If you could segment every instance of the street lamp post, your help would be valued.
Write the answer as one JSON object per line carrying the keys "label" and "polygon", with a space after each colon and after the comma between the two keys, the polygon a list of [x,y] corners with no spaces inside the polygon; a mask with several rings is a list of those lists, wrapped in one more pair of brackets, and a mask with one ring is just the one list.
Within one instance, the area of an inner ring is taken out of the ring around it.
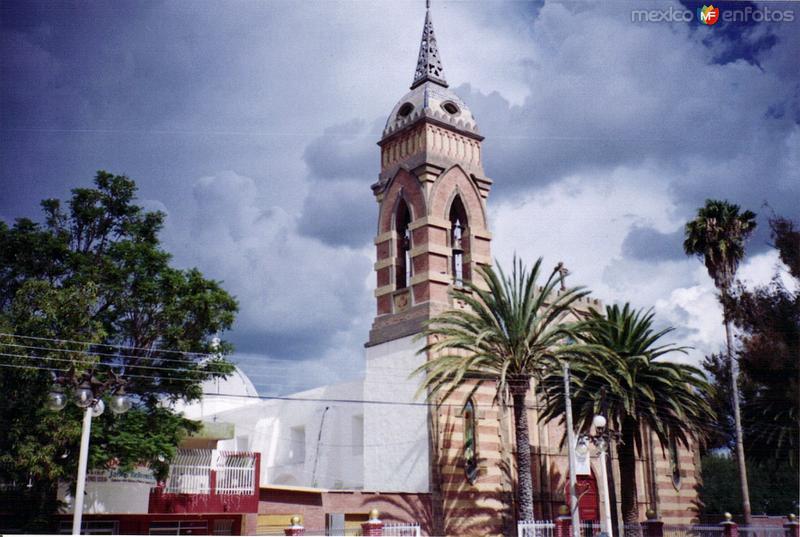
{"label": "street lamp post", "polygon": [[608,537],[613,537],[613,530],[611,520],[611,506],[610,504],[606,457],[610,446],[610,441],[613,434],[606,426],[607,422],[606,418],[601,415],[595,415],[592,422],[595,429],[595,434],[591,435],[583,435],[583,439],[587,442],[591,442],[597,447],[599,456],[600,478],[602,489],[603,508],[602,531],[608,535]]}
{"label": "street lamp post", "polygon": [[111,393],[110,408],[116,414],[123,414],[131,408],[131,402],[125,391],[126,381],[110,371],[110,377],[107,381],[101,382],[94,376],[94,370],[78,376],[71,369],[65,376],[61,376],[56,379],[56,384],[49,395],[49,407],[53,410],[60,411],[67,405],[67,398],[63,391],[63,387],[73,387],[76,405],[84,410],[74,506],[72,534],[79,535],[81,530],[90,437],[92,417],[101,416],[105,409],[105,403],[101,397],[107,393]]}

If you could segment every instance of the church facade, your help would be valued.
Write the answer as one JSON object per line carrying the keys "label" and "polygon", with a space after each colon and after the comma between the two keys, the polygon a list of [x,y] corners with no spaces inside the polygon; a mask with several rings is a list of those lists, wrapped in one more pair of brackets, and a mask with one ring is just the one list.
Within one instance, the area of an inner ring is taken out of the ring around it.
{"label": "church facade", "polygon": [[[381,141],[381,171],[372,189],[378,203],[378,225],[376,237],[376,315],[367,345],[367,382],[371,365],[387,360],[405,365],[409,372],[429,358],[418,353],[426,342],[415,337],[422,331],[424,322],[446,309],[464,307],[451,299],[450,290],[476,278],[478,266],[491,264],[491,241],[486,206],[493,181],[485,175],[482,148],[482,137],[470,108],[447,85],[429,7],[425,19],[418,61],[410,91],[398,101],[388,117]],[[442,524],[433,529],[446,534],[500,534],[512,532],[515,520],[514,491],[515,478],[513,429],[509,410],[493,405],[494,386],[467,384],[427,415],[429,480],[433,511]],[[648,441],[639,455],[638,482],[640,513],[652,510],[667,523],[687,524],[696,516],[699,461],[696,452],[675,446],[661,446],[649,431],[642,431]],[[562,445],[564,427],[557,423],[541,424],[533,385],[529,401],[535,514],[539,519],[555,519],[559,507],[567,502],[567,457]],[[582,520],[597,520],[600,510],[596,462],[586,461],[579,483]],[[619,470],[614,458],[612,465],[612,510],[619,521]],[[597,300],[585,299],[578,308],[601,308]]]}

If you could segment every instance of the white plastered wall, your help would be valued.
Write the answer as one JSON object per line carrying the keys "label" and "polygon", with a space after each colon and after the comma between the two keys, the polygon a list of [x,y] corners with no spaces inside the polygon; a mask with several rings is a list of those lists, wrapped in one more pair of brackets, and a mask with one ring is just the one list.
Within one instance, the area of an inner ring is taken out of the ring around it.
{"label": "white plastered wall", "polygon": [[425,361],[424,355],[417,354],[424,344],[416,340],[411,336],[366,348],[366,376],[364,384],[364,398],[368,401],[379,401],[391,404],[364,404],[364,427],[365,435],[364,460],[365,474],[364,489],[390,492],[429,492],[429,473],[428,410],[423,399],[414,398],[420,382],[420,377],[409,378],[410,373]]}

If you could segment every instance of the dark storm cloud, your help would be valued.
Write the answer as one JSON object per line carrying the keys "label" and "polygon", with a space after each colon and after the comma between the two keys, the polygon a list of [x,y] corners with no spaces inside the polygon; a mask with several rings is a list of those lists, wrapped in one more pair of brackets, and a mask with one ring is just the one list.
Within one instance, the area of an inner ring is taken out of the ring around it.
{"label": "dark storm cloud", "polygon": [[[242,306],[232,338],[243,352],[268,354],[290,366],[339,348],[359,351],[375,306],[369,289],[370,261],[362,253],[374,234],[377,207],[369,187],[378,175],[379,151],[375,145],[388,112],[409,85],[423,17],[407,16],[412,3],[264,2],[189,3],[132,1],[81,4],[48,1],[0,3],[0,182],[0,216],[37,215],[39,199],[67,195],[70,187],[88,185],[97,168],[127,174],[139,183],[141,197],[169,209],[165,244],[181,266],[196,266],[237,294]],[[640,3],[442,2],[433,9],[449,81],[474,112],[483,135],[486,172],[495,181],[490,204],[510,202],[574,179],[575,184],[612,174],[650,178],[639,182],[642,201],[654,189],[668,192],[675,213],[688,219],[706,197],[728,198],[760,213],[763,200],[783,215],[800,219],[800,128],[800,76],[797,71],[798,25],[702,28],[630,23],[630,10]],[[622,255],[661,262],[681,256],[677,234],[659,234],[644,217],[625,239]],[[755,251],[766,243],[764,223],[748,247]],[[336,342],[346,332],[353,341]]]}
{"label": "dark storm cloud", "polygon": [[310,337],[305,333],[271,332],[267,330],[252,331],[238,330],[231,336],[231,340],[234,344],[238,353],[267,354],[271,357],[278,360],[290,360],[315,359],[324,353],[326,344],[333,332],[325,330]]}
{"label": "dark storm cloud", "polygon": [[322,135],[311,141],[304,150],[303,158],[308,167],[313,178],[323,180],[350,179],[360,177],[366,180],[375,174],[375,165],[379,162],[375,143],[380,135],[380,131],[376,129],[367,129],[365,122],[359,118],[352,121],[326,128]]}
{"label": "dark storm cloud", "polygon": [[[745,21],[744,14],[759,10],[765,6],[751,2],[735,1],[737,2],[723,1],[713,5],[726,15],[713,25],[713,31],[707,26],[699,23],[695,20],[691,27],[696,32],[706,32],[702,40],[705,45],[714,50],[714,63],[724,65],[739,60],[743,60],[751,64],[760,66],[760,59],[777,44],[778,38],[769,26],[755,20],[750,15]],[[779,2],[770,2],[766,9],[770,10],[781,11],[794,8],[790,2]],[[680,2],[694,14],[705,5],[703,2],[684,0]],[[742,18],[735,20],[728,20],[735,12]]]}
{"label": "dark storm cloud", "polygon": [[627,235],[622,245],[623,255],[647,261],[662,261],[680,259],[685,257],[682,246],[684,230],[680,229],[672,233],[662,233],[652,228],[635,226]]}
{"label": "dark storm cloud", "polygon": [[376,181],[380,155],[376,143],[380,137],[384,119],[377,118],[369,125],[364,120],[356,119],[324,129],[323,134],[312,140],[304,150],[303,159],[309,170],[310,189],[303,205],[299,226],[300,232],[334,246],[360,247],[368,244],[374,235],[377,206],[369,186]]}
{"label": "dark storm cloud", "polygon": [[343,246],[358,247],[366,245],[375,236],[377,205],[368,185],[369,181],[333,181],[314,188],[304,202],[302,217],[299,224],[299,231],[308,236],[317,238],[332,246]]}

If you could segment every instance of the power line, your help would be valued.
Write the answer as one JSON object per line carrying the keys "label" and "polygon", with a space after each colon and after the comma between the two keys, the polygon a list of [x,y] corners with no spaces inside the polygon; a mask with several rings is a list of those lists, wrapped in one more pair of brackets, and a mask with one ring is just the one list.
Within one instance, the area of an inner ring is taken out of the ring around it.
{"label": "power line", "polygon": [[[457,408],[462,408],[464,403],[438,403],[407,401],[390,401],[338,398],[285,396],[252,395],[240,394],[224,394],[209,392],[203,392],[203,396],[209,396],[272,401],[328,403],[353,404],[370,404],[388,406],[426,407],[439,408],[444,407]],[[36,366],[30,366],[0,363],[0,367],[4,367],[64,372],[67,369],[59,369]],[[494,408],[512,408],[512,405],[498,402],[489,404],[481,403],[476,403],[475,407]],[[661,416],[659,420],[679,425],[685,425],[685,421],[681,420],[679,416]],[[722,432],[726,432],[726,428],[712,423],[708,423],[703,426]],[[529,410],[544,410],[548,405],[536,404],[525,406]],[[158,379],[159,377],[136,375],[130,377]],[[673,411],[672,407],[664,405],[656,405],[665,410]],[[167,380],[184,380],[197,381],[197,379],[177,379],[171,378]],[[555,421],[555,417],[548,421]]]}
{"label": "power line", "polygon": [[[193,372],[204,373],[208,371],[175,366],[167,367],[147,365],[132,363],[125,363],[126,355],[107,354],[104,356],[112,356],[120,359],[120,363],[108,362],[98,362],[98,364],[114,367],[154,370],[158,371]],[[74,359],[0,352],[0,356],[37,360],[49,360],[70,363],[83,363],[83,361]],[[0,346],[12,346],[16,348],[53,351],[71,354],[78,354],[90,357],[99,355],[88,351],[74,351],[63,349],[50,349],[45,347],[29,346],[13,344],[0,344]],[[272,368],[273,371],[285,372],[286,365],[274,364],[254,365],[262,370]],[[249,378],[272,378],[276,374],[261,372],[243,373]],[[405,375],[379,374],[369,374],[369,378],[382,379],[399,379]],[[285,383],[303,385],[302,379],[288,379],[281,382]],[[420,375],[407,375],[407,382],[413,382],[415,377]],[[363,376],[367,373],[362,371],[359,377],[351,380],[364,380]],[[394,370],[408,372],[405,368],[391,368]],[[187,365],[186,361],[180,361],[181,364]],[[86,360],[87,366],[90,361]]]}
{"label": "power line", "polygon": [[150,352],[163,352],[199,356],[205,356],[209,353],[161,349],[153,349],[151,348],[99,343],[66,339],[52,338],[5,333],[0,332],[0,336],[7,337],[29,339],[41,341],[49,341],[63,343],[69,343],[90,346],[97,346],[120,349],[140,350]]}

